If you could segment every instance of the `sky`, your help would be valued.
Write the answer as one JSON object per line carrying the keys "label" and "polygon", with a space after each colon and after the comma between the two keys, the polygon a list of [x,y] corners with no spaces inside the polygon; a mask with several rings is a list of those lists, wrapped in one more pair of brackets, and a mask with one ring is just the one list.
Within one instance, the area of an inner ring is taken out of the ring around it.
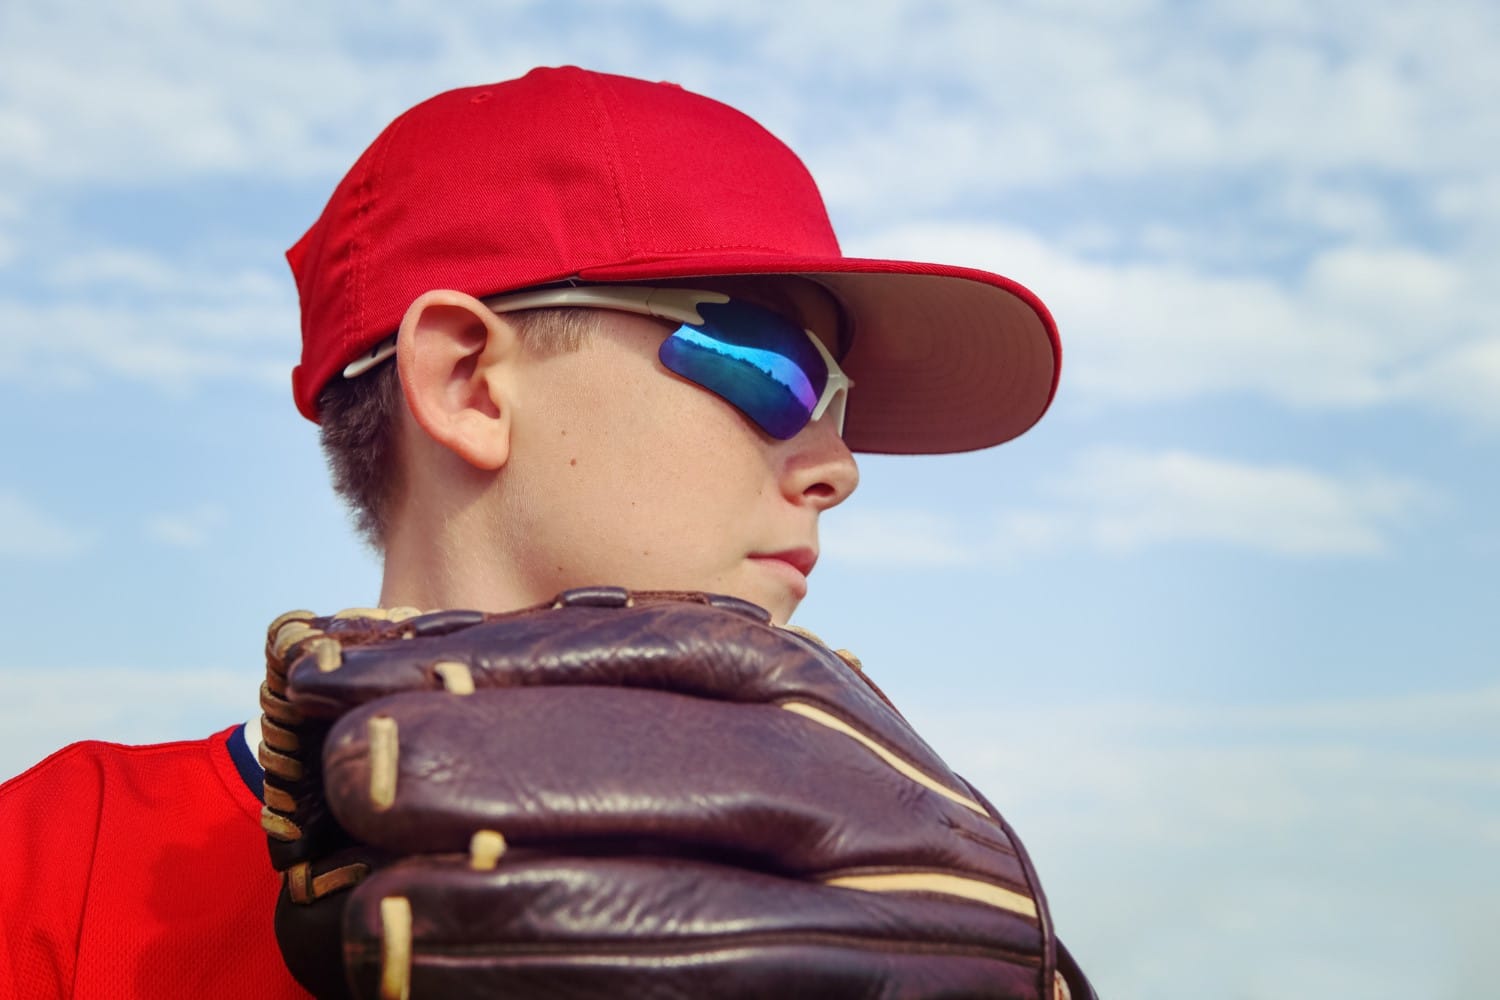
{"label": "sky", "polygon": [[380,570],[329,491],[313,428],[293,410],[288,373],[298,354],[297,299],[281,255],[314,219],[342,172],[395,114],[433,93],[563,63],[675,82],[742,108],[792,145],[819,180],[846,253],[962,264],[1005,274],[1037,292],[1057,317],[1066,351],[1059,397],[1041,425],[1002,448],[961,456],[863,459],[856,496],[823,519],[823,557],[796,622],[853,651],[932,744],[1000,806],[1036,859],[1061,935],[1111,1000],[1471,998],[1500,979],[1500,675],[1496,644],[1500,415],[1500,8],[1485,2],[946,0],[739,4],[702,0],[322,4],[9,0],[0,9],[0,595],[9,623],[0,665],[0,779],[78,738],[147,742],[204,736],[253,714],[265,623],[293,606],[323,611],[374,602]]}

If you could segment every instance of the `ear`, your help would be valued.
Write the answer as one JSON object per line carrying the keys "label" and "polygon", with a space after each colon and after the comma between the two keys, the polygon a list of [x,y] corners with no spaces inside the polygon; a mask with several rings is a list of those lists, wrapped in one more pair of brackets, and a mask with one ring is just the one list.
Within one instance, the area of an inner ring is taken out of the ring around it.
{"label": "ear", "polygon": [[520,343],[514,328],[476,299],[457,291],[439,290],[423,293],[408,309],[398,330],[396,357],[398,372],[409,410],[418,425],[430,437],[477,469],[493,471],[503,467],[508,459],[512,416],[507,379]]}

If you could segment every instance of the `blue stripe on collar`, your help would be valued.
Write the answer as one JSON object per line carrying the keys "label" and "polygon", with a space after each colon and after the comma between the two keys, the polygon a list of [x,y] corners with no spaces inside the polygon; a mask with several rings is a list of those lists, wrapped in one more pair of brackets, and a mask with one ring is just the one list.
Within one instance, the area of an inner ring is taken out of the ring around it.
{"label": "blue stripe on collar", "polygon": [[241,724],[230,733],[227,740],[227,749],[240,776],[249,790],[264,803],[264,772],[255,753],[248,745],[245,733],[245,725]]}

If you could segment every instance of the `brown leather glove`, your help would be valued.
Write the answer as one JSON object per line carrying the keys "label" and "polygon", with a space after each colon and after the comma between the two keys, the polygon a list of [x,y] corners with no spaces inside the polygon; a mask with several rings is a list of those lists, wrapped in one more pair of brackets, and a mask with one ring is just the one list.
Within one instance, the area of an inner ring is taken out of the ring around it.
{"label": "brown leather glove", "polygon": [[371,997],[924,997],[982,996],[1048,999],[1066,996],[1044,897],[1030,862],[1008,824],[922,741],[856,666],[805,634],[772,626],[763,610],[734,598],[697,594],[630,594],[616,587],[567,591],[552,605],[509,614],[368,612],[321,618],[296,611],[272,623],[263,692],[267,830],[273,863],[286,874],[276,929],[288,967],[316,995]]}

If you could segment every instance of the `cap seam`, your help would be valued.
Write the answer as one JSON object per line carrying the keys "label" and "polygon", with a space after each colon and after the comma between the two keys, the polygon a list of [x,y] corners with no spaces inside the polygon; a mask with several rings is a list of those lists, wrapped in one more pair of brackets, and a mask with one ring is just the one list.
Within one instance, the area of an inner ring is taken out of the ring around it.
{"label": "cap seam", "polygon": [[[628,104],[621,99],[616,89],[607,82],[601,85],[614,104],[615,112],[612,116],[619,142],[629,150],[628,166],[633,176],[632,190],[643,191],[649,186],[643,170],[637,131],[633,126],[633,119],[627,117]],[[653,204],[650,199],[636,198],[631,207],[638,223],[637,232],[642,231],[654,234],[658,232]],[[637,252],[637,244],[628,233],[624,243],[631,253]],[[626,158],[622,155],[620,167],[623,172],[627,166]]]}
{"label": "cap seam", "polygon": [[669,259],[686,254],[712,250],[737,250],[756,251],[774,254],[784,257],[790,253],[785,248],[758,244],[700,244],[691,246],[674,249],[670,251],[657,251],[641,255],[661,259]]}
{"label": "cap seam", "polygon": [[585,75],[580,77],[579,83],[589,96],[589,109],[596,131],[600,136],[601,158],[608,173],[616,213],[617,237],[622,248],[627,255],[634,255],[635,249],[629,236],[626,207],[619,175],[619,139],[616,118],[604,110],[603,86],[598,86],[595,78]]}
{"label": "cap seam", "polygon": [[350,272],[351,295],[356,307],[349,311],[355,320],[352,328],[344,331],[341,356],[347,356],[356,339],[354,332],[365,329],[367,312],[367,256],[361,248],[367,233],[368,221],[376,195],[376,182],[383,174],[389,152],[397,136],[407,123],[409,115],[403,113],[386,133],[377,155],[372,160],[370,168],[361,186],[362,190],[357,214],[356,237],[350,240],[351,265]]}

